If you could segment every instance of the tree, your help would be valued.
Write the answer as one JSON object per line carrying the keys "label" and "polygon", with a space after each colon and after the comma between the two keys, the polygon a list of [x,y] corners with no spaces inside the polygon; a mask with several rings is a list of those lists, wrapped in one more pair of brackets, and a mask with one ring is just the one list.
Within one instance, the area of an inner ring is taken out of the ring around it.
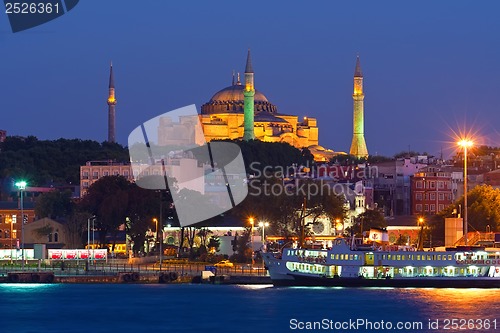
{"label": "tree", "polygon": [[324,215],[332,221],[338,218],[343,219],[345,216],[344,199],[335,193],[329,185],[321,181],[307,180],[301,180],[291,184],[287,184],[281,179],[264,176],[258,179],[253,179],[249,184],[249,194],[245,200],[233,210],[233,214],[246,221],[251,217],[256,221],[269,221],[271,232],[287,237],[302,235],[303,222],[306,217],[314,222]]}
{"label": "tree", "polygon": [[106,176],[101,178],[90,186],[87,195],[81,200],[81,207],[96,217],[96,226],[99,230],[99,241],[102,247],[106,244],[106,237],[109,232],[115,237],[119,226],[125,223],[128,211],[128,207],[129,195],[128,191],[130,184],[124,176]]}
{"label": "tree", "polygon": [[55,190],[50,192],[44,193],[40,195],[36,198],[35,207],[35,215],[41,218],[47,217],[53,219],[65,219],[73,213],[74,205],[71,199],[72,191],[63,191]]}
{"label": "tree", "polygon": [[353,224],[352,231],[356,234],[361,234],[361,232],[369,231],[372,228],[383,228],[387,227],[387,222],[384,217],[382,213],[378,209],[373,210],[367,209],[364,213],[360,214],[356,219],[357,223]]}
{"label": "tree", "polygon": [[[485,231],[488,225],[492,231],[496,231],[500,230],[500,189],[496,189],[488,185],[481,185],[474,188],[468,192],[468,224],[470,229],[478,231]],[[457,211],[459,206],[464,207],[464,198],[463,196],[453,204],[449,206],[438,215],[441,217],[440,223],[444,225],[443,218],[456,216],[455,212]]]}

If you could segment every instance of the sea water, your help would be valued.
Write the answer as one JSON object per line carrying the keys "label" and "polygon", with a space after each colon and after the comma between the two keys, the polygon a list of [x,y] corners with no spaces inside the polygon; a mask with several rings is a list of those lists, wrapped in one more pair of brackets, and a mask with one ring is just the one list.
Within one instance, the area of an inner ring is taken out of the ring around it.
{"label": "sea water", "polygon": [[149,284],[0,284],[0,332],[87,332],[297,332],[383,332],[500,332],[500,289],[414,289],[372,288],[276,288],[270,285],[205,285],[175,284],[169,285]]}

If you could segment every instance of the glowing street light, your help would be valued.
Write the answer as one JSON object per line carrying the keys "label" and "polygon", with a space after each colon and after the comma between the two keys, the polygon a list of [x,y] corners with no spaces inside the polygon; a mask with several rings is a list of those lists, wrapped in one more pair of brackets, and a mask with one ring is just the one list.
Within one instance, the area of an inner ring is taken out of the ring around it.
{"label": "glowing street light", "polygon": [[269,223],[267,222],[259,222],[259,227],[261,228],[262,234],[262,240],[263,247],[262,249],[264,253],[265,247],[265,228],[269,226]]}
{"label": "glowing street light", "polygon": [[23,191],[26,189],[27,183],[26,181],[20,181],[15,183],[15,186],[18,188],[19,192],[20,201],[21,221],[21,228],[22,258],[22,270],[24,270],[25,262],[25,253],[24,232],[24,219],[23,198]]}
{"label": "glowing street light", "polygon": [[468,246],[468,217],[467,210],[468,212],[467,205],[468,207],[467,198],[467,152],[468,148],[473,146],[473,141],[472,141],[468,139],[463,139],[458,142],[458,145],[462,147],[464,150],[464,244]]}
{"label": "glowing street light", "polygon": [[253,242],[254,224],[254,218],[250,217],[249,220],[249,221],[251,225],[251,236],[250,234],[251,240],[251,253],[252,263],[252,267],[253,269],[254,262],[254,258],[253,251],[254,253],[253,246]]}
{"label": "glowing street light", "polygon": [[423,217],[419,217],[418,220],[418,224],[420,227],[420,231],[418,237],[417,246],[417,250],[419,251],[423,251],[424,234],[423,236],[424,231],[425,221]]}

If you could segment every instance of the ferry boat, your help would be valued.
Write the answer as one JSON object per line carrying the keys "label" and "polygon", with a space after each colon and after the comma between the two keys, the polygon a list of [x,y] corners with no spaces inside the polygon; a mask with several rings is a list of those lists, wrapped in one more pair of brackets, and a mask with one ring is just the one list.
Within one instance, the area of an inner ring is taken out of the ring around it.
{"label": "ferry boat", "polygon": [[263,254],[265,265],[275,286],[328,286],[351,287],[439,287],[462,288],[500,288],[500,251],[486,251],[484,247],[465,247],[447,248],[441,251],[426,251],[407,246],[360,246],[350,245],[345,238],[338,238],[333,241],[331,249],[323,250],[314,249],[286,248],[277,254],[269,252]]}

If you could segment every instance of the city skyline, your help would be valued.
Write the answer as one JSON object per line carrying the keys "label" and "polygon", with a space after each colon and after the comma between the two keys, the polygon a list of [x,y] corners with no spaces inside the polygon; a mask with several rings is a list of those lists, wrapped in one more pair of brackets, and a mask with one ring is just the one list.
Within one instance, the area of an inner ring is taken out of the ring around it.
{"label": "city skyline", "polygon": [[[498,86],[495,79],[500,73],[500,67],[494,60],[500,53],[494,32],[499,25],[492,10],[476,6],[472,8],[462,3],[447,2],[423,8],[397,5],[383,7],[363,1],[353,4],[332,4],[324,2],[315,7],[292,3],[284,10],[277,4],[247,8],[242,5],[213,7],[199,2],[197,12],[184,5],[156,3],[132,16],[133,6],[116,2],[99,3],[99,11],[92,11],[98,2],[88,1],[55,21],[18,34],[9,33],[7,16],[0,16],[0,47],[5,58],[1,66],[3,86],[0,104],[4,117],[1,127],[11,135],[34,135],[41,139],[78,138],[105,141],[107,134],[107,99],[110,61],[113,61],[116,87],[116,140],[123,145],[130,131],[145,120],[173,109],[195,103],[198,109],[217,91],[230,84],[233,70],[243,73],[243,62],[247,49],[251,47],[256,78],[255,87],[264,93],[281,113],[315,117],[319,124],[319,145],[339,151],[349,151],[352,135],[352,76],[357,54],[361,57],[365,82],[365,137],[371,155],[390,155],[409,149],[436,155],[443,151],[445,158],[456,149],[453,133],[470,127],[484,138],[477,143],[500,146],[499,119],[496,115]],[[243,8],[249,16],[258,16],[269,24],[263,25],[256,22],[249,30],[240,25]],[[92,25],[86,22],[92,16]]]}

